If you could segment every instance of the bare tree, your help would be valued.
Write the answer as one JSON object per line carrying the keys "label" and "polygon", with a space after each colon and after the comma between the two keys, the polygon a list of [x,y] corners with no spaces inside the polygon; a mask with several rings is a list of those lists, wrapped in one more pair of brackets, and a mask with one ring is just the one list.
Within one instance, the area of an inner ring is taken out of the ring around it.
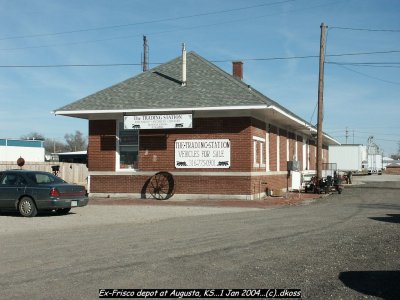
{"label": "bare tree", "polygon": [[76,133],[74,134],[65,134],[64,138],[65,138],[67,149],[69,151],[79,151],[86,150],[87,148],[87,141],[85,137],[84,138],[83,133],[78,130],[74,132]]}
{"label": "bare tree", "polygon": [[45,140],[45,138],[43,134],[36,132],[32,132],[26,135],[21,136],[20,138],[26,140]]}
{"label": "bare tree", "polygon": [[398,147],[397,154],[393,154],[392,153],[391,158],[396,160],[400,160],[400,140],[398,143]]}
{"label": "bare tree", "polygon": [[46,153],[56,153],[68,151],[67,148],[66,144],[55,139],[45,139],[44,144],[44,146]]}
{"label": "bare tree", "polygon": [[84,136],[83,133],[78,130],[73,134],[65,134],[64,139],[65,137],[65,142],[60,141],[56,139],[49,138],[45,138],[43,134],[36,132],[32,132],[28,134],[21,136],[21,139],[30,140],[40,140],[44,141],[44,146],[46,153],[55,153],[71,151],[81,151],[87,149],[87,140]]}

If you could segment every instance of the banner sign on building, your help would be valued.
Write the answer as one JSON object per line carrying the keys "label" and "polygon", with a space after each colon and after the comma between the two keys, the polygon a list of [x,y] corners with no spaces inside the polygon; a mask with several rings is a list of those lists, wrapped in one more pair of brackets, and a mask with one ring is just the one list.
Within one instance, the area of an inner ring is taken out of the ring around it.
{"label": "banner sign on building", "polygon": [[192,114],[171,114],[169,115],[149,115],[127,116],[124,117],[124,129],[160,129],[183,128],[192,128]]}
{"label": "banner sign on building", "polygon": [[175,168],[230,168],[230,163],[231,144],[229,139],[194,139],[190,140],[175,140]]}

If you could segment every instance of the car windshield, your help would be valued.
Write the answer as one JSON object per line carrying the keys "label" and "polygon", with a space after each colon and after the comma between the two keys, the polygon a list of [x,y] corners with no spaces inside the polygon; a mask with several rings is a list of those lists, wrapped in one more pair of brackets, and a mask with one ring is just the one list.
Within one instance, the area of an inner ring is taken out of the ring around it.
{"label": "car windshield", "polygon": [[49,173],[27,173],[26,176],[35,183],[38,184],[61,183],[65,183],[65,181],[58,177]]}

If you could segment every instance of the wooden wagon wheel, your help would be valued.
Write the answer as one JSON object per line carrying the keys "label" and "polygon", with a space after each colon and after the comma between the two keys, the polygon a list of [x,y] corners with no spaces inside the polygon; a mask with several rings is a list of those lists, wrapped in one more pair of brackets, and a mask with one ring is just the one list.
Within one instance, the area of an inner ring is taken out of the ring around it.
{"label": "wooden wagon wheel", "polygon": [[171,174],[167,172],[159,172],[152,176],[149,183],[149,191],[153,198],[157,199],[158,200],[163,200],[168,199],[173,196],[174,190],[174,180],[172,174]]}

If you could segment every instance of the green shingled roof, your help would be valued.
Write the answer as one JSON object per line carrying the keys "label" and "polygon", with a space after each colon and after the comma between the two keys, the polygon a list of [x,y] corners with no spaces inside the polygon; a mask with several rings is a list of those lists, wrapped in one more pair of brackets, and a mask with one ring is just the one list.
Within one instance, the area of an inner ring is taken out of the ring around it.
{"label": "green shingled roof", "polygon": [[182,62],[180,57],[105,89],[58,109],[55,111],[80,111],[84,110],[99,111],[141,109],[174,108],[213,107],[240,106],[265,105],[275,105],[292,114],[281,106],[219,68],[194,52],[188,52],[187,57],[187,84],[184,88],[181,84]]}
{"label": "green shingled roof", "polygon": [[273,106],[301,122],[307,127],[311,124],[243,82],[230,75],[194,52],[188,52],[187,57],[187,85],[182,87],[182,58],[180,57],[105,89],[56,110],[56,114],[76,116],[82,113],[104,113],[139,110],[144,111],[165,110],[184,109],[209,108],[242,107],[251,107],[258,106],[262,107]]}

